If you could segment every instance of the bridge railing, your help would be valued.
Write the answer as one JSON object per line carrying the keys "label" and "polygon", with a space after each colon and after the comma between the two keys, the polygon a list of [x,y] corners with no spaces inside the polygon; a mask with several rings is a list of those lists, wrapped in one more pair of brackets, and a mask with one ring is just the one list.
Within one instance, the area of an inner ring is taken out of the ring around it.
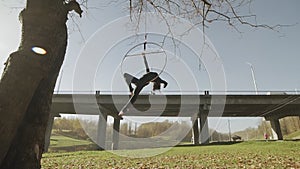
{"label": "bridge railing", "polygon": [[[146,94],[166,95],[206,95],[204,94],[213,95],[286,95],[284,94],[292,95],[296,95],[300,94],[296,91],[278,91],[272,90],[266,91],[268,90],[262,91],[254,91],[238,90],[218,91],[200,90],[202,91],[177,91],[173,90],[175,91],[164,91],[152,93],[153,92],[147,91],[141,92],[141,94],[148,95]],[[80,91],[64,90],[62,91],[54,91],[54,94],[101,94],[105,95],[106,94],[124,95],[128,95],[131,94],[127,91],[107,91],[93,90],[87,91],[89,90],[83,91],[85,90]]]}

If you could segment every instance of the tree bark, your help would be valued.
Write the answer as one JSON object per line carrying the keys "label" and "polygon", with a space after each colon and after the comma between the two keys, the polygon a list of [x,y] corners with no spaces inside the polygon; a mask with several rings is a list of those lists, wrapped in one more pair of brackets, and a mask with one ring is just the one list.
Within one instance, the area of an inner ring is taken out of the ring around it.
{"label": "tree bark", "polygon": [[[20,14],[22,25],[22,38],[20,46],[18,50],[10,55],[0,82],[0,131],[1,135],[0,140],[0,168],[6,169],[9,168],[26,168],[30,169],[39,168],[44,145],[44,137],[50,109],[53,92],[58,74],[64,59],[67,43],[67,30],[66,25],[68,10],[62,0],[27,0],[26,8]],[[41,47],[48,52],[44,56],[33,52],[31,48],[36,46]]]}

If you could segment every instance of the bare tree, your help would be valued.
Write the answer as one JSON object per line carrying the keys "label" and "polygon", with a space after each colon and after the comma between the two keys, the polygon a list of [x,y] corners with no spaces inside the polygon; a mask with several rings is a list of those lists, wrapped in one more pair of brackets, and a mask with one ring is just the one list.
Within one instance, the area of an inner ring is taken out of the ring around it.
{"label": "bare tree", "polygon": [[[74,0],[27,0],[26,8],[20,14],[20,19],[22,23],[22,39],[19,49],[11,54],[7,60],[5,69],[0,82],[0,131],[1,135],[0,140],[0,168],[29,168],[31,169],[40,168],[40,162],[43,151],[45,130],[49,114],[52,96],[57,77],[65,56],[67,44],[67,31],[66,22],[69,11],[74,10],[81,16],[82,11],[78,3]],[[183,17],[191,21],[196,25],[200,24],[205,29],[208,23],[219,21],[224,21],[235,28],[240,24],[245,24],[254,27],[262,27],[271,29],[275,29],[277,26],[260,25],[250,21],[255,19],[255,15],[240,15],[236,10],[250,4],[252,0],[201,0],[197,1],[191,0],[129,0],[129,10],[133,18],[138,18],[143,10],[157,12],[163,19],[164,13]],[[83,3],[80,5],[87,5]]]}
{"label": "bare tree", "polygon": [[81,16],[82,11],[77,1],[47,0],[42,1],[38,0],[27,0],[26,8],[20,14],[20,19],[22,23],[22,37],[19,49],[11,54],[8,59],[0,83],[0,131],[1,135],[0,140],[0,168],[6,169],[9,168],[40,168],[40,162],[44,144],[44,136],[49,114],[53,90],[61,66],[63,62],[67,44],[67,31],[66,22],[69,11],[74,10]]}

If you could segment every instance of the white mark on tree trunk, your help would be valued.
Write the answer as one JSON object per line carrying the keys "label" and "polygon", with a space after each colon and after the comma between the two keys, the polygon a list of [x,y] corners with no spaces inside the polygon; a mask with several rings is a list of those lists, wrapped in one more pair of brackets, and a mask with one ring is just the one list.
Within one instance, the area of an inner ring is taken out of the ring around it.
{"label": "white mark on tree trunk", "polygon": [[35,144],[34,151],[36,155],[37,160],[39,160],[39,155],[40,157],[39,153],[40,155],[39,150],[39,145],[37,144]]}

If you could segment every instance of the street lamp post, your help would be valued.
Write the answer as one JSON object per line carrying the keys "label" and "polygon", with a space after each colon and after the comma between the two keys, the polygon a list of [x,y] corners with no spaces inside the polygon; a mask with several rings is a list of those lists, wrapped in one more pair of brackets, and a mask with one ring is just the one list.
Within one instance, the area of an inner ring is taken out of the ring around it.
{"label": "street lamp post", "polygon": [[248,62],[246,62],[250,67],[253,81],[255,89],[256,94],[257,96],[258,92],[256,81],[256,80],[254,72],[254,69],[252,64]]}

